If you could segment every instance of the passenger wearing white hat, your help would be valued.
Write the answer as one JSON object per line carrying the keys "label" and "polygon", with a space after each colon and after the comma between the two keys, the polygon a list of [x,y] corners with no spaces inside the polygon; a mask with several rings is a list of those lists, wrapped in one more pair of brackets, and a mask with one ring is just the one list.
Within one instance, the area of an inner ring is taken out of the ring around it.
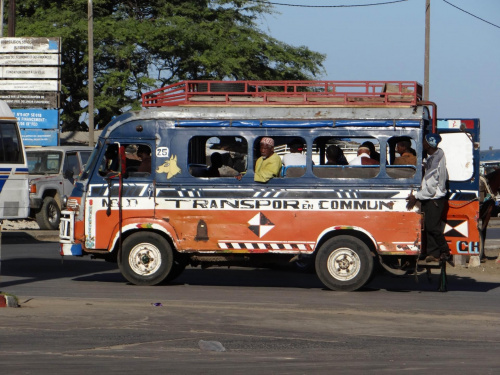
{"label": "passenger wearing white hat", "polygon": [[424,214],[426,239],[427,239],[427,252],[421,254],[421,259],[425,259],[427,262],[443,260],[448,260],[450,257],[450,250],[445,238],[442,228],[442,223],[441,218],[446,202],[447,189],[446,184],[448,177],[446,166],[446,159],[443,150],[437,147],[442,138],[437,134],[430,133],[424,137],[423,148],[427,154],[427,158],[424,165],[425,169],[421,187],[417,191],[415,195],[410,194],[407,199],[408,203],[407,208],[412,209],[417,201],[421,201],[421,209]]}

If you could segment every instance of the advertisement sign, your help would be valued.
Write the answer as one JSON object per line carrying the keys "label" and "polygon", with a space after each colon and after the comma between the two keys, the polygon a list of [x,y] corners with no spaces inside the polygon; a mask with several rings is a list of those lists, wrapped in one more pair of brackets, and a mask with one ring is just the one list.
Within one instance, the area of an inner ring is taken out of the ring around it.
{"label": "advertisement sign", "polygon": [[57,109],[12,109],[13,114],[18,120],[19,127],[23,130],[30,129],[59,129],[59,114]]}
{"label": "advertisement sign", "polygon": [[58,130],[46,130],[26,129],[28,130],[21,129],[21,134],[24,146],[58,146],[58,134],[59,134]]}

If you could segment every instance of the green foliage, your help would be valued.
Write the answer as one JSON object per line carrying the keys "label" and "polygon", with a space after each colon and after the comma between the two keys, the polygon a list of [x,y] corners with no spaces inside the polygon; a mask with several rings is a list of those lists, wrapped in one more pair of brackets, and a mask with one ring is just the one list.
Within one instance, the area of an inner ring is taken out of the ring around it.
{"label": "green foliage", "polygon": [[[281,42],[267,35],[257,28],[256,19],[265,14],[272,14],[272,7],[263,3],[246,0],[158,0],[153,2],[149,0],[119,1],[93,0],[94,74],[94,105],[96,109],[95,125],[101,128],[114,116],[126,110],[140,108],[141,93],[186,79],[276,80],[311,79],[325,72],[322,65],[325,56],[304,46],[294,47]],[[61,0],[57,1],[25,0],[17,3],[16,36],[62,37],[62,120],[64,129],[76,129],[80,127],[80,116],[87,112],[88,84],[88,0]]]}

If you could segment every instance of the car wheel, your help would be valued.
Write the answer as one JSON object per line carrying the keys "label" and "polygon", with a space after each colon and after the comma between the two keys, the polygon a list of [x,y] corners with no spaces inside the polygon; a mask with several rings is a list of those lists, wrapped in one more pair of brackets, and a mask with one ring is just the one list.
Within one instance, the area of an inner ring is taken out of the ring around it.
{"label": "car wheel", "polygon": [[36,220],[40,228],[44,230],[55,230],[59,228],[60,218],[61,214],[60,209],[55,199],[51,197],[46,197],[43,201],[42,207],[36,214]]}
{"label": "car wheel", "polygon": [[123,276],[130,282],[136,285],[155,285],[160,283],[166,279],[172,268],[173,260],[173,253],[170,245],[167,240],[158,234],[149,232],[139,232],[131,235],[124,240],[122,246],[122,252],[118,257],[118,262],[119,268]]}
{"label": "car wheel", "polygon": [[374,262],[373,257],[367,245],[359,239],[351,236],[346,236],[342,235],[330,239],[324,243],[318,251],[315,262],[316,272],[318,276],[325,286],[332,290],[339,291],[351,291],[356,290],[362,287],[369,281],[374,269]]}

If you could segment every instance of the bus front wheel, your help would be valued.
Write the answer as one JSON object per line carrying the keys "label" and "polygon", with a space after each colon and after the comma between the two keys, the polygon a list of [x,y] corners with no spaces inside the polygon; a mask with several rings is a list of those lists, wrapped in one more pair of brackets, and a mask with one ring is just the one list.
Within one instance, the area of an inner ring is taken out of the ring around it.
{"label": "bus front wheel", "polygon": [[356,290],[364,286],[369,280],[373,271],[374,263],[373,257],[367,245],[359,239],[354,237],[341,235],[330,239],[321,246],[316,256],[315,266],[317,275],[325,286],[332,290],[339,291],[351,291]]}
{"label": "bus front wheel", "polygon": [[131,235],[124,240],[122,246],[122,252],[118,258],[118,262],[119,268],[123,276],[130,282],[136,285],[155,285],[160,283],[165,280],[172,268],[173,260],[173,254],[172,249],[167,240],[158,234],[149,232],[142,233],[138,232]]}

